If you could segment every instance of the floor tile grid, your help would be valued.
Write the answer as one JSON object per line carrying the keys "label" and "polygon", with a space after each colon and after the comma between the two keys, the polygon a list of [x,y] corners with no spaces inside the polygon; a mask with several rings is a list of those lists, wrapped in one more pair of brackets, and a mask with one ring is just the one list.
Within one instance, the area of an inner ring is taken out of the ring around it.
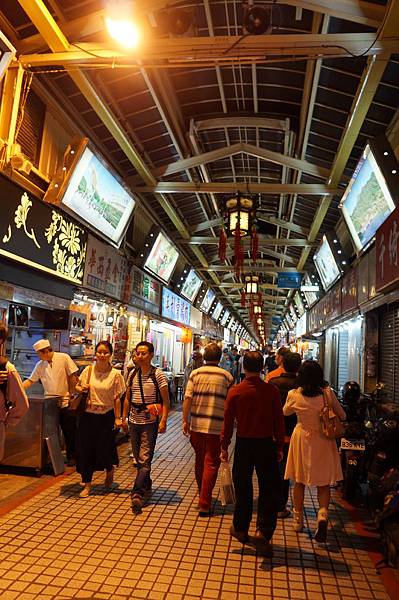
{"label": "floor tile grid", "polygon": [[[168,437],[159,438],[158,457],[155,461],[154,476],[157,488],[165,482],[172,490],[175,483],[180,483],[178,491],[183,499],[179,505],[154,505],[147,507],[145,515],[135,518],[126,513],[127,494],[105,495],[101,493],[87,501],[76,500],[76,482],[70,486],[66,497],[73,505],[67,509],[58,496],[60,490],[35,498],[22,513],[21,526],[14,523],[12,536],[30,517],[33,507],[41,517],[41,531],[46,523],[47,531],[43,537],[74,530],[68,543],[61,550],[59,543],[39,541],[37,552],[48,559],[37,558],[35,565],[39,582],[42,573],[58,570],[53,566],[58,562],[62,567],[61,574],[45,582],[65,585],[65,590],[59,589],[60,597],[82,597],[92,591],[105,597],[111,597],[118,591],[128,597],[129,590],[121,584],[124,578],[131,582],[130,591],[135,586],[135,595],[152,597],[156,594],[167,594],[168,598],[180,593],[187,597],[231,597],[232,591],[253,597],[256,590],[272,590],[273,597],[304,598],[303,582],[308,580],[307,595],[315,597],[311,589],[312,579],[321,582],[317,569],[303,573],[302,568],[305,562],[301,549],[312,548],[312,542],[292,533],[290,520],[284,521],[276,532],[276,543],[288,542],[288,549],[276,550],[277,557],[275,569],[271,572],[267,562],[248,552],[242,553],[239,545],[229,540],[228,529],[231,519],[230,514],[205,521],[197,520],[192,508],[196,501],[195,485],[192,467],[192,454],[185,439],[179,437],[180,417],[174,415]],[[130,461],[122,458],[122,468],[117,470],[120,484],[131,481]],[[78,554],[72,559],[81,566],[82,552],[89,551],[81,571],[60,558],[69,550]],[[147,579],[149,574],[143,566],[150,565],[154,572],[161,566],[164,575],[158,575],[154,583]],[[317,548],[315,561],[325,565],[329,562],[327,554]],[[168,530],[175,525],[172,550],[165,544]],[[76,544],[84,529],[89,542]],[[86,581],[89,589],[75,589],[78,581]],[[57,586],[48,585],[38,592],[37,597]],[[353,586],[349,593],[352,598],[360,597]],[[115,566],[118,562],[126,566],[115,574]],[[307,496],[307,503],[313,514],[312,498]],[[49,523],[54,522],[54,510],[58,515],[52,530]],[[56,524],[65,522],[65,516],[69,522],[66,527]],[[292,557],[299,554],[299,559],[292,565]],[[187,561],[188,551],[196,560]],[[173,459],[168,458],[168,452],[173,448]],[[169,462],[172,473],[164,469]],[[99,544],[100,535],[106,535],[105,539]],[[160,498],[167,495],[166,491],[161,491]],[[348,596],[335,593],[335,598]],[[145,555],[153,551],[153,559]],[[34,558],[33,550],[26,557]],[[88,501],[93,506],[87,512]],[[224,515],[218,506],[216,512]],[[279,553],[282,557],[281,565],[278,558]],[[108,546],[113,553],[107,554]],[[73,568],[65,569],[66,563]],[[134,577],[129,579],[133,568]],[[125,553],[126,562],[121,563]],[[97,566],[108,562],[107,566]]]}

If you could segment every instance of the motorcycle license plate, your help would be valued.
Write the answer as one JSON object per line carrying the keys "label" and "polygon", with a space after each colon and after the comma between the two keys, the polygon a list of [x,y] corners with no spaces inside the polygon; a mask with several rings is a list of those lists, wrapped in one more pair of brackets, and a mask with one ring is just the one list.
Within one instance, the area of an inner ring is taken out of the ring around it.
{"label": "motorcycle license plate", "polygon": [[365,451],[365,440],[350,440],[345,438],[341,438],[341,442],[340,449],[345,450]]}

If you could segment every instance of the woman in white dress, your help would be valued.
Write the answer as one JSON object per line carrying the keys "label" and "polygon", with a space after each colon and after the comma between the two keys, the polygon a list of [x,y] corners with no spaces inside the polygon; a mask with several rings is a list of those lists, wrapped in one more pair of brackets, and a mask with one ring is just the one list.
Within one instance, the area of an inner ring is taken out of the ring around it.
{"label": "woman in white dress", "polygon": [[320,414],[324,404],[323,393],[327,398],[335,413],[341,420],[345,420],[345,413],[332,390],[324,383],[322,367],[315,361],[304,361],[298,373],[298,388],[289,392],[283,410],[285,416],[296,413],[297,423],[291,438],[284,478],[294,480],[294,530],[300,532],[303,527],[303,507],[305,486],[317,486],[317,491],[319,507],[316,533],[314,538],[319,542],[325,542],[327,534],[328,514],[328,508],[330,500],[330,486],[343,478],[336,441],[328,438],[323,434],[321,429]]}
{"label": "woman in white dress", "polygon": [[122,427],[120,398],[125,390],[125,385],[122,374],[110,364],[113,351],[112,345],[107,341],[100,341],[96,347],[96,361],[94,366],[86,367],[79,378],[79,382],[75,389],[79,392],[84,391],[89,391],[86,409],[78,418],[77,435],[77,471],[81,474],[84,487],[79,497],[88,497],[91,490],[93,472],[106,470],[105,486],[109,488],[113,484],[114,466],[119,464],[115,441],[115,429]]}

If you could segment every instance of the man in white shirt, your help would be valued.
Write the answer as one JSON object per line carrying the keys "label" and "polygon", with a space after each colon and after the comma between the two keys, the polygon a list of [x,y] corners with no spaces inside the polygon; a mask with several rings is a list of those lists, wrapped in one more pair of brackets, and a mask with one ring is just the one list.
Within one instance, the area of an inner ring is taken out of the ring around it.
{"label": "man in white shirt", "polygon": [[75,449],[76,419],[73,413],[68,408],[69,404],[70,390],[74,390],[77,382],[77,375],[78,368],[67,353],[53,352],[50,342],[46,339],[41,339],[32,346],[40,359],[28,379],[23,382],[25,390],[40,380],[44,389],[44,397],[59,397],[58,403],[60,410],[60,425],[64,436],[66,449],[67,465],[72,467],[75,463]]}

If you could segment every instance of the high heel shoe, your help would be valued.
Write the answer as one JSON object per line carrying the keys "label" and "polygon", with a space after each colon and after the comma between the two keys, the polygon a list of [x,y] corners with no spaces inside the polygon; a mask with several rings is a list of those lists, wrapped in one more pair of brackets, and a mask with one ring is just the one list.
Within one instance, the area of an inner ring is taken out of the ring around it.
{"label": "high heel shoe", "polygon": [[301,532],[303,528],[303,513],[302,511],[298,511],[294,509],[293,512],[293,528],[295,532]]}
{"label": "high heel shoe", "polygon": [[104,485],[106,488],[111,488],[112,485],[114,480],[114,466],[111,470],[106,472],[106,476],[105,480]]}
{"label": "high heel shoe", "polygon": [[314,538],[318,543],[325,543],[327,539],[328,519],[328,513],[327,509],[321,508],[318,512],[317,524],[317,528],[315,533]]}

